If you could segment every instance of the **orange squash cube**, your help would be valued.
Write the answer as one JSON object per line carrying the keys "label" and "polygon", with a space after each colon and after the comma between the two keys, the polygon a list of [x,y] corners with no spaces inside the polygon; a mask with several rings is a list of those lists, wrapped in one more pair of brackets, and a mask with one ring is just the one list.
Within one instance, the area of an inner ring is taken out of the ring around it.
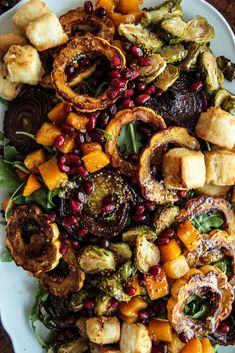
{"label": "orange squash cube", "polygon": [[119,7],[122,14],[126,14],[134,12],[138,12],[139,11],[139,7],[140,1],[138,0],[119,0]]}
{"label": "orange squash cube", "polygon": [[138,276],[134,276],[127,280],[127,286],[132,287],[136,288],[135,289],[135,293],[134,296],[138,296],[142,294],[143,287],[140,286]]}
{"label": "orange squash cube", "polygon": [[145,300],[141,298],[137,297],[133,297],[129,302],[123,302],[119,304],[119,309],[122,315],[123,315],[126,317],[136,317],[137,319],[138,313],[141,309],[145,309],[147,306],[147,304]]}
{"label": "orange squash cube", "polygon": [[110,161],[108,157],[103,151],[98,151],[98,150],[89,153],[82,158],[82,159],[87,170],[91,173],[93,173],[103,168],[108,165]]}
{"label": "orange squash cube", "polygon": [[189,221],[185,221],[182,225],[180,225],[177,231],[177,234],[180,239],[184,244],[189,251],[193,251],[200,243],[202,239],[202,236],[198,231]]}
{"label": "orange squash cube", "polygon": [[179,257],[173,260],[165,262],[163,266],[163,268],[165,272],[167,277],[174,279],[176,279],[180,278],[186,274],[189,270],[189,267],[185,257],[182,255],[179,256]]}
{"label": "orange squash cube", "polygon": [[55,138],[61,134],[61,130],[54,124],[48,123],[44,123],[38,131],[37,130],[36,137],[36,142],[39,144],[49,146],[53,146],[53,145]]}
{"label": "orange squash cube", "polygon": [[65,154],[70,152],[77,147],[77,145],[75,141],[75,139],[77,135],[75,132],[73,133],[72,134],[65,137],[65,141],[63,145],[60,147],[59,148],[60,151]]}
{"label": "orange squash cube", "polygon": [[214,353],[215,351],[215,350],[213,346],[208,338],[203,338],[201,339],[202,353]]}
{"label": "orange squash cube", "polygon": [[84,143],[80,145],[80,149],[81,149],[84,155],[86,155],[91,152],[95,151],[99,150],[97,151],[102,151],[102,147],[99,143],[95,142],[87,142],[85,143]]}
{"label": "orange squash cube", "polygon": [[116,27],[118,28],[118,26],[122,23],[134,23],[138,22],[141,17],[141,12],[132,13],[124,15],[116,12],[110,12],[109,15],[113,21]]}
{"label": "orange squash cube", "polygon": [[24,161],[24,163],[27,169],[34,173],[38,171],[38,167],[46,161],[46,156],[45,152],[42,148],[27,154],[27,155]]}
{"label": "orange squash cube", "polygon": [[112,13],[115,9],[117,4],[117,1],[115,0],[98,0],[96,4],[96,7],[101,7],[105,8],[109,13],[111,11]]}
{"label": "orange squash cube", "polygon": [[54,123],[59,126],[63,124],[66,120],[68,113],[65,108],[65,103],[58,103],[48,114],[48,118]]}
{"label": "orange squash cube", "polygon": [[30,174],[30,175],[24,187],[23,194],[24,197],[30,196],[32,193],[41,188],[41,185],[37,179],[37,178],[34,174]]}
{"label": "orange squash cube", "polygon": [[67,116],[66,123],[72,126],[77,130],[83,132],[87,131],[86,130],[86,124],[88,123],[89,119],[86,115],[87,114],[78,113],[74,113],[72,112]]}
{"label": "orange squash cube", "polygon": [[146,288],[148,294],[151,300],[155,300],[159,298],[163,297],[168,294],[169,294],[169,286],[167,280],[166,275],[163,269],[161,269],[161,271],[159,275],[155,276],[148,273],[149,274],[145,274]]}
{"label": "orange squash cube", "polygon": [[[180,353],[182,350],[185,344],[180,340],[177,333],[175,332],[173,332],[172,339],[172,341],[167,344],[168,348],[168,351],[171,353]],[[192,351],[191,353],[193,353]]]}
{"label": "orange squash cube", "polygon": [[63,183],[67,181],[68,177],[66,173],[61,173],[57,165],[57,160],[54,156],[53,158],[47,161],[41,165],[39,167],[39,171],[42,177],[44,182],[50,191],[58,187]]}
{"label": "orange squash cube", "polygon": [[154,319],[150,320],[148,329],[150,337],[153,341],[158,342],[158,341],[171,342],[172,340],[172,329],[171,325],[169,321],[157,320],[158,319]]}
{"label": "orange squash cube", "polygon": [[161,257],[161,261],[164,262],[172,260],[180,256],[181,252],[181,250],[176,240],[174,239],[172,239],[168,244],[159,246]]}
{"label": "orange squash cube", "polygon": [[202,346],[201,342],[199,338],[194,338],[196,339],[192,339],[188,342],[187,342],[181,352],[182,353],[202,353]]}

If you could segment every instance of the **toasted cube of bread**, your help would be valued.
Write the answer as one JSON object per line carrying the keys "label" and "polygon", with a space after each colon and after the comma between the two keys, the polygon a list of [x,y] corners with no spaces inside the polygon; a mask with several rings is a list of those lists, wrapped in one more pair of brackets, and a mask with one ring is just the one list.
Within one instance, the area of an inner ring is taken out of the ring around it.
{"label": "toasted cube of bread", "polygon": [[27,40],[25,37],[18,33],[10,32],[11,33],[7,33],[0,35],[0,61],[7,52],[11,45],[25,45],[27,44]]}
{"label": "toasted cube of bread", "polygon": [[215,151],[205,152],[206,176],[206,183],[216,185],[233,185],[235,182],[235,153],[230,151],[222,150]]}
{"label": "toasted cube of bread", "polygon": [[14,45],[9,48],[7,53],[4,57],[4,61],[7,67],[9,74],[11,82],[30,84],[31,85],[37,85],[41,78],[44,71],[40,59],[39,55],[36,49],[29,45],[24,46]]}
{"label": "toasted cube of bread", "polygon": [[68,41],[68,37],[63,30],[59,20],[54,13],[50,12],[35,21],[30,23],[27,27],[26,31],[26,35],[30,41],[35,47],[39,51],[44,51],[51,48],[64,44]]}
{"label": "toasted cube of bread", "polygon": [[0,97],[6,100],[8,100],[10,101],[14,99],[20,93],[22,86],[21,84],[11,82],[10,79],[9,75],[4,64],[0,63]]}
{"label": "toasted cube of bread", "polygon": [[199,151],[192,151],[185,148],[173,148],[166,153],[163,157],[162,164],[162,169],[164,177],[164,182],[166,186],[171,188],[182,189],[197,188],[203,186],[205,182],[206,173],[205,168],[204,155]]}
{"label": "toasted cube of bread", "polygon": [[203,112],[200,116],[196,128],[196,132],[199,137],[216,145],[222,147],[229,149],[233,148],[235,144],[235,117],[228,113],[229,112],[224,111],[219,107],[211,107],[207,112]]}
{"label": "toasted cube of bread", "polygon": [[31,0],[26,3],[26,4],[19,8],[19,9],[16,13],[12,18],[12,20],[16,28],[24,34],[26,33],[26,28],[30,22],[34,21],[38,19],[42,16],[51,11],[48,8],[45,3],[40,0]]}

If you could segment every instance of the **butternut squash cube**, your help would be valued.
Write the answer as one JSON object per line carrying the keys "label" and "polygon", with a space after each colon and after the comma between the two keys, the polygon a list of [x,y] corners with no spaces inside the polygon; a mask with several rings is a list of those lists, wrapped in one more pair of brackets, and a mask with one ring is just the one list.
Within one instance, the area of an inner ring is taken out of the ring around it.
{"label": "butternut squash cube", "polygon": [[109,13],[109,11],[113,12],[115,10],[117,3],[117,1],[115,0],[98,0],[96,4],[96,7],[101,7],[105,8]]}
{"label": "butternut squash cube", "polygon": [[182,350],[185,344],[180,340],[177,333],[175,332],[173,332],[172,341],[167,344],[169,353],[180,353]]}
{"label": "butternut squash cube", "polygon": [[77,145],[75,141],[76,133],[74,133],[65,137],[65,141],[63,145],[60,147],[59,148],[60,151],[65,154],[70,152],[77,147]]}
{"label": "butternut squash cube", "polygon": [[138,313],[141,309],[145,309],[147,306],[147,304],[145,300],[141,298],[137,297],[133,297],[129,302],[123,302],[119,304],[119,309],[122,315],[123,315],[126,317],[138,317]]}
{"label": "butternut squash cube", "polygon": [[81,149],[84,155],[85,155],[91,152],[95,151],[99,150],[97,151],[102,151],[102,147],[99,143],[95,142],[87,142],[85,143],[84,143],[80,145],[80,149]]}
{"label": "butternut squash cube", "polygon": [[72,112],[67,116],[66,123],[72,126],[77,130],[83,132],[87,131],[86,130],[86,124],[87,124],[89,120],[86,114],[78,113],[74,113]]}
{"label": "butternut squash cube", "polygon": [[193,251],[196,247],[198,247],[202,239],[202,236],[198,231],[189,221],[186,221],[182,224],[181,224],[177,230],[177,234],[180,239],[184,244],[189,251]]}
{"label": "butternut squash cube", "polygon": [[108,157],[103,151],[97,151],[99,150],[88,153],[90,154],[85,155],[82,159],[87,170],[91,173],[93,173],[103,168],[107,165],[108,165],[110,161]]}
{"label": "butternut squash cube", "polygon": [[149,274],[145,274],[146,288],[146,289],[151,300],[155,300],[159,298],[163,297],[168,294],[169,294],[169,286],[167,280],[166,275],[163,269],[162,268],[160,274],[155,276],[148,273]]}
{"label": "butternut squash cube", "polygon": [[44,182],[50,191],[58,187],[63,183],[67,181],[68,177],[66,173],[61,173],[57,165],[57,160],[54,156],[53,158],[47,161],[41,165],[39,167],[39,171],[42,177]]}
{"label": "butternut squash cube", "polygon": [[122,14],[126,14],[134,12],[138,12],[139,10],[139,4],[142,2],[138,0],[119,0],[119,7]]}
{"label": "butternut squash cube", "polygon": [[203,338],[201,339],[202,353],[214,353],[215,351],[215,350],[213,346],[208,338]]}
{"label": "butternut squash cube", "polygon": [[181,252],[181,250],[176,240],[174,239],[172,239],[168,244],[159,246],[161,257],[161,261],[164,262],[172,260],[180,256]]}
{"label": "butternut squash cube", "polygon": [[136,322],[138,322],[138,318],[137,316],[133,317],[128,317],[124,315],[120,312],[119,311],[118,317],[124,322],[128,324],[138,323]]}
{"label": "butternut squash cube", "polygon": [[171,325],[169,321],[157,320],[158,319],[154,319],[150,320],[148,329],[150,337],[153,341],[158,342],[158,341],[171,342],[172,340],[172,329]]}
{"label": "butternut squash cube", "polygon": [[135,293],[134,296],[138,296],[142,294],[143,287],[140,286],[138,276],[134,276],[127,280],[127,286],[132,287],[136,288],[135,289]]}
{"label": "butternut squash cube", "polygon": [[182,255],[179,256],[179,257],[173,260],[165,262],[163,266],[163,268],[165,272],[167,277],[174,279],[176,279],[180,278],[186,274],[189,270],[189,267],[185,257]]}
{"label": "butternut squash cube", "polygon": [[32,193],[41,188],[41,185],[37,179],[37,178],[34,174],[30,174],[30,175],[24,187],[23,194],[24,197],[30,196]]}
{"label": "butternut squash cube", "polygon": [[181,352],[182,353],[202,353],[202,346],[199,338],[194,338],[196,339],[192,339],[188,342],[187,342]]}
{"label": "butternut squash cube", "polygon": [[38,171],[38,167],[46,161],[46,156],[45,152],[42,148],[28,154],[25,159],[24,162],[25,165],[27,169],[34,173]]}
{"label": "butternut squash cube", "polygon": [[65,122],[68,115],[68,113],[65,109],[65,103],[58,103],[48,114],[48,118],[54,123],[59,126],[63,124]]}
{"label": "butternut squash cube", "polygon": [[50,123],[44,123],[38,131],[37,130],[36,137],[36,142],[39,144],[49,146],[53,146],[53,145],[55,138],[61,134],[61,130],[55,125]]}

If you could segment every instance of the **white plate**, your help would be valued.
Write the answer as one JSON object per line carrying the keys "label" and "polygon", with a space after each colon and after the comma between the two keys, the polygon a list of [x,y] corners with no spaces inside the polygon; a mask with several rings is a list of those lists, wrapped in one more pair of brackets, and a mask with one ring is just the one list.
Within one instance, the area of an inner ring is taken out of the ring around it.
{"label": "white plate", "polygon": [[[10,334],[14,347],[15,353],[42,353],[42,350],[33,334],[28,321],[28,316],[34,300],[32,294],[36,284],[35,280],[26,272],[20,268],[17,268],[14,263],[6,264],[0,263],[0,307],[1,319],[5,328]],[[224,55],[231,59],[235,62],[235,38],[229,26],[223,17],[211,6],[202,0],[183,0],[182,4],[186,18],[190,18],[196,15],[204,15],[214,27],[216,31],[216,37],[212,42],[211,47],[216,55]],[[70,9],[77,7],[83,0],[44,0],[51,9],[58,15],[60,15]],[[17,8],[27,1],[23,0],[12,10],[0,17],[0,34],[13,30],[11,19]],[[219,348],[219,353],[235,353],[235,347]],[[144,6],[154,6],[162,1],[145,0]],[[4,246],[4,231],[1,227],[0,242],[0,253]],[[224,86],[235,93],[235,84],[227,82]],[[4,114],[4,107],[0,102],[0,118],[1,127]],[[4,195],[1,191],[0,198],[2,199]]]}

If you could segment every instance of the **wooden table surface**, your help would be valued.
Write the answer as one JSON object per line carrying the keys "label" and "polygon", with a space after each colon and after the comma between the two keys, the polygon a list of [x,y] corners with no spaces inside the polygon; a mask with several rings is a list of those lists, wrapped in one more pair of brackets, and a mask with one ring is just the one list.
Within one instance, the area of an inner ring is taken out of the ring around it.
{"label": "wooden table surface", "polygon": [[[227,20],[235,33],[235,0],[208,0],[208,2],[218,9],[223,15]],[[12,345],[8,336],[0,324],[0,353],[13,353]]]}

